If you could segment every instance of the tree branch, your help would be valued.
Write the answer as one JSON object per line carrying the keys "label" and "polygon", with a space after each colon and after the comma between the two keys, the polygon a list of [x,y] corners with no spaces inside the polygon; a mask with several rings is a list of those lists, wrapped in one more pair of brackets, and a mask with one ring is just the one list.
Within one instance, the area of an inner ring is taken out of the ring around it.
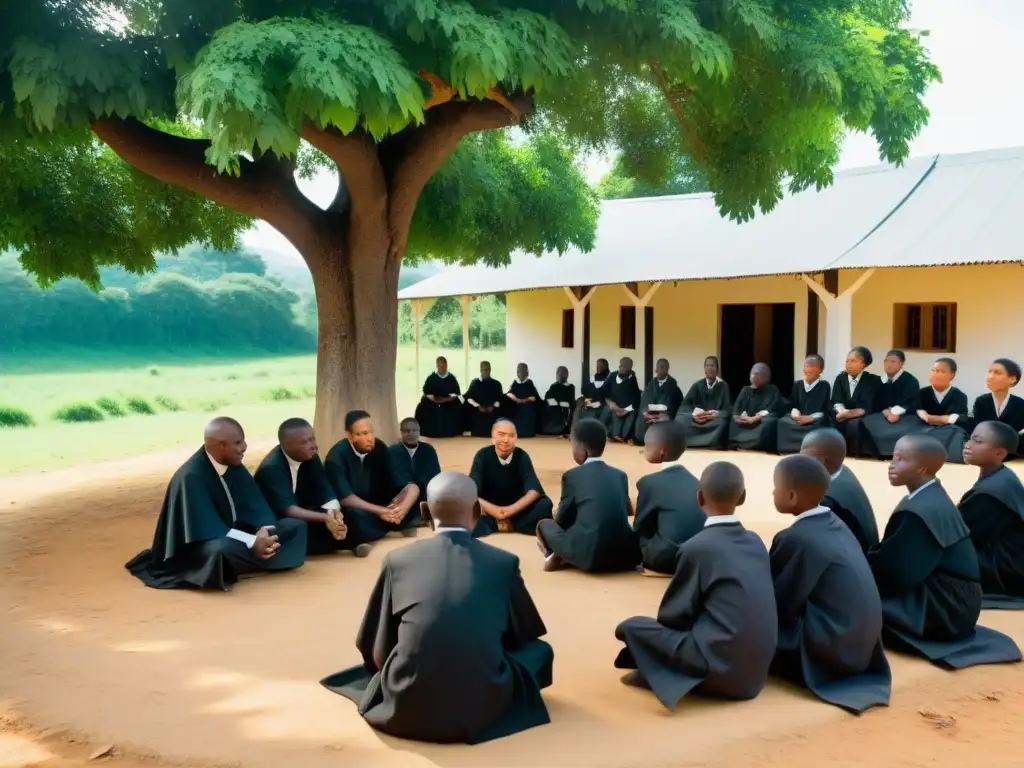
{"label": "tree branch", "polygon": [[413,216],[421,194],[428,181],[440,168],[462,138],[473,132],[503,128],[518,124],[522,116],[533,112],[533,100],[530,94],[518,93],[502,102],[495,101],[454,101],[436,106],[427,113],[426,125],[407,128],[382,144],[380,154],[389,195],[388,219],[392,243],[391,258],[400,259],[404,253]]}
{"label": "tree branch", "polygon": [[697,134],[686,118],[674,92],[669,85],[667,78],[659,62],[652,60],[649,64],[658,82],[658,86],[664,95],[681,126],[689,137],[695,157],[700,161],[706,156],[707,148],[703,141]]}

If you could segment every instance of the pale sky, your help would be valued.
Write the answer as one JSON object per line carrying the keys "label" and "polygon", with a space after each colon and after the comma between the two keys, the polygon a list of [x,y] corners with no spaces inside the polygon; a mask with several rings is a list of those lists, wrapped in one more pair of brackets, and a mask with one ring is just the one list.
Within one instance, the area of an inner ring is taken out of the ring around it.
{"label": "pale sky", "polygon": [[[942,71],[944,83],[931,87],[925,99],[931,113],[930,122],[911,147],[913,156],[964,152],[1024,144],[1024,99],[1019,81],[1024,65],[1024,0],[915,0],[911,26],[932,32],[926,41],[934,61]],[[844,168],[875,164],[878,160],[877,148],[871,136],[851,135],[846,142],[839,166]],[[301,258],[288,242],[269,225],[261,223],[243,237],[244,243],[254,250],[271,250]],[[325,206],[333,199],[336,182],[334,175],[325,174],[311,182],[301,182],[302,190],[318,204]],[[587,175],[593,180],[600,178],[609,166],[608,158],[593,158],[587,164]]]}

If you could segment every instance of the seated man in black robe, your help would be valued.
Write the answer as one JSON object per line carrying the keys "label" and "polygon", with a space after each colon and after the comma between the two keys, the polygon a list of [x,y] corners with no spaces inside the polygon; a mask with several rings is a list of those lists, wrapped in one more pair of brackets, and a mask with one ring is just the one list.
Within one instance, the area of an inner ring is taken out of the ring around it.
{"label": "seated man in black robe", "polygon": [[878,389],[881,385],[879,377],[866,370],[874,361],[870,350],[862,346],[857,346],[850,350],[845,361],[845,371],[837,376],[832,387],[832,399],[833,421],[836,427],[844,436],[847,442],[847,457],[862,457],[861,443],[862,418],[874,411]]}
{"label": "seated man in black robe", "polygon": [[770,382],[771,374],[769,366],[763,363],[756,363],[751,369],[749,386],[743,388],[733,408],[733,421],[729,430],[729,447],[733,449],[763,451],[774,451],[777,444],[776,429],[778,418],[775,412],[781,401],[779,390]]}
{"label": "seated man in black robe", "polygon": [[946,449],[947,462],[963,463],[962,450],[967,438],[966,426],[968,413],[968,402],[966,394],[952,384],[957,372],[957,364],[953,358],[943,357],[934,361],[929,374],[929,386],[920,390],[920,406],[917,414],[925,426],[919,430],[941,441]]}
{"label": "seated man in black robe", "polygon": [[904,369],[905,355],[903,351],[894,349],[888,352],[883,362],[884,372],[876,398],[874,412],[862,418],[862,446],[866,455],[878,458],[890,458],[896,442],[901,436],[921,431],[925,423],[916,415],[921,406],[919,380]]}
{"label": "seated man in black robe", "polygon": [[541,638],[547,631],[524,584],[516,555],[472,539],[470,532],[480,511],[473,482],[460,473],[444,472],[433,479],[428,487],[428,505],[436,533],[432,538],[387,553],[355,643],[364,663],[325,678],[321,684],[357,703],[361,715],[374,728],[396,737],[439,743],[478,743],[510,735],[551,721],[539,691],[552,683],[553,650]]}
{"label": "seated man in black robe", "polygon": [[447,359],[441,356],[436,359],[436,371],[430,374],[425,381],[422,390],[423,395],[414,415],[420,424],[425,436],[435,438],[441,438],[459,436],[464,432],[465,411],[460,397],[461,393],[460,386],[455,376],[448,371]]}
{"label": "seated man in black robe", "polygon": [[602,457],[606,446],[607,434],[604,425],[596,419],[581,419],[572,427],[571,442],[572,457],[577,466],[563,473],[561,498],[553,520],[541,520],[537,527],[538,544],[545,557],[544,571],[553,571],[569,565],[586,572],[611,572],[635,569],[640,559],[636,540],[628,519],[631,513],[628,477],[624,472],[605,463]]}
{"label": "seated man in black robe", "polygon": [[[999,421],[1012,427],[1019,435],[1024,433],[1024,400],[1009,391],[1021,381],[1022,369],[1015,361],[1005,358],[998,358],[990,364],[986,377],[986,383],[989,393],[978,397],[973,404],[971,416],[964,428],[972,433],[974,426],[985,421]],[[1015,454],[1009,457],[1011,461],[1019,456]]]}
{"label": "seated man in black robe", "polygon": [[291,518],[277,520],[252,476],[242,463],[247,446],[242,428],[238,422],[225,416],[210,421],[205,430],[203,446],[177,470],[169,483],[156,525],[152,547],[142,552],[126,564],[126,568],[146,585],[155,588],[205,588],[225,590],[242,575],[259,572],[294,569],[302,565],[306,554],[306,526],[302,521]]}
{"label": "seated man in black robe", "polygon": [[348,532],[346,537],[353,547],[375,541],[392,532],[398,532],[407,537],[415,537],[421,521],[418,505],[419,489],[413,480],[407,477],[403,486],[393,477],[387,445],[375,438],[371,417],[366,411],[350,411],[345,418],[346,437],[334,445],[327,454],[325,465],[328,479],[341,505]]}
{"label": "seated man in black robe", "polygon": [[734,512],[745,499],[743,476],[738,467],[725,461],[708,465],[701,477],[698,500],[708,517],[704,530],[681,545],[676,571],[662,599],[656,619],[638,616],[619,623],[614,636],[626,644],[614,663],[617,668],[637,670],[622,679],[628,685],[649,688],[666,708],[671,709],[691,690],[704,695],[737,700],[752,699],[764,688],[777,644],[778,623],[768,553],[759,536],[745,530]]}
{"label": "seated man in black robe", "polygon": [[824,367],[824,359],[819,355],[815,354],[807,357],[803,364],[803,379],[794,383],[789,400],[790,411],[779,419],[777,430],[777,450],[781,454],[799,453],[804,437],[812,431],[830,426],[829,416],[831,396],[831,387],[828,382],[821,378]]}
{"label": "seated man in black robe", "polygon": [[591,380],[583,383],[581,387],[581,396],[576,403],[573,415],[573,422],[580,418],[597,418],[603,420],[607,388],[613,380],[607,359],[599,358],[595,364],[595,372]]}
{"label": "seated man in black robe", "polygon": [[641,392],[633,368],[632,358],[625,357],[620,360],[618,371],[609,384],[604,387],[606,409],[603,415],[602,420],[608,431],[609,438],[614,442],[635,442],[635,427]]}
{"label": "seated man in black robe", "polygon": [[882,611],[877,586],[858,542],[846,526],[821,501],[829,485],[829,475],[820,462],[809,456],[800,455],[783,458],[775,467],[773,501],[778,512],[796,517],[791,526],[775,535],[770,551],[771,567],[778,613],[778,646],[771,672],[810,691],[823,700],[857,714],[875,706],[888,706],[891,690],[891,672],[882,647]]}
{"label": "seated man in black robe", "polygon": [[546,435],[559,436],[567,436],[572,422],[572,414],[575,401],[575,386],[567,382],[568,376],[568,369],[564,366],[558,366],[556,373],[556,380],[547,390],[544,396],[544,403],[541,420],[541,433]]}
{"label": "seated man in black robe", "polygon": [[983,608],[1000,608],[1024,610],[1024,486],[1016,473],[1004,464],[1006,458],[1018,450],[1019,437],[1010,425],[989,420],[978,425],[963,448],[964,463],[980,468],[979,478],[972,488],[961,498],[959,508],[978,556],[983,594]]}
{"label": "seated man in black robe", "polygon": [[480,449],[475,456],[471,467],[470,476],[477,485],[482,515],[473,530],[473,536],[484,536],[497,532],[512,532],[535,535],[540,520],[552,519],[553,503],[545,494],[528,454],[516,445],[517,436],[515,426],[510,420],[502,418],[495,422],[492,428],[492,445]]}
{"label": "seated man in black robe", "polygon": [[535,385],[529,377],[529,369],[526,363],[518,363],[517,368],[517,378],[512,383],[506,395],[507,400],[504,405],[508,417],[512,419],[515,424],[519,438],[529,438],[535,436],[540,415],[540,396]]}
{"label": "seated man in black robe", "polygon": [[393,482],[398,487],[404,487],[412,483],[417,486],[421,503],[426,497],[426,489],[430,481],[441,471],[437,452],[432,445],[420,441],[420,426],[415,418],[405,418],[400,423],[401,441],[388,448]]}
{"label": "seated man in black robe", "polygon": [[651,425],[661,422],[674,420],[682,403],[682,393],[677,382],[669,373],[670,367],[666,358],[659,358],[655,366],[655,376],[647,385],[641,394],[639,416],[636,421],[635,440],[637,445],[644,445],[646,433]]}
{"label": "seated man in black robe", "polygon": [[692,448],[702,448],[717,449],[723,448],[728,438],[732,404],[731,395],[728,384],[718,376],[720,368],[718,358],[710,355],[704,362],[704,377],[693,384],[685,396],[676,418],[686,429],[688,446]]}
{"label": "seated man in black robe", "polygon": [[496,419],[502,415],[502,409],[503,389],[501,383],[491,377],[491,366],[489,362],[485,361],[480,363],[480,377],[473,380],[466,392],[465,399],[465,406],[467,410],[467,425],[472,437],[485,437],[489,435],[491,427]]}
{"label": "seated man in black robe", "polygon": [[638,539],[645,575],[671,575],[675,573],[679,546],[703,530],[707,517],[698,502],[697,494],[699,481],[679,462],[686,449],[686,427],[677,421],[654,424],[648,432],[644,456],[648,463],[658,466],[660,471],[642,477],[637,483],[638,498],[633,527]]}
{"label": "seated man in black robe", "polygon": [[849,529],[865,553],[880,542],[877,523],[870,500],[853,471],[844,464],[846,456],[846,441],[840,431],[830,428],[826,428],[810,433],[805,437],[801,447],[801,454],[809,456],[821,462],[830,475],[829,486],[821,504],[830,509]]}
{"label": "seated man in black robe", "polygon": [[307,527],[307,555],[320,555],[350,548],[356,556],[363,557],[369,553],[369,545],[364,543],[353,545],[347,538],[347,530],[338,500],[327,479],[312,426],[305,419],[293,418],[282,423],[278,431],[279,445],[266,456],[255,473],[256,482],[277,518],[293,518],[304,522]]}
{"label": "seated man in black robe", "polygon": [[967,527],[935,475],[944,464],[945,450],[936,439],[917,433],[898,440],[888,472],[891,485],[906,487],[910,493],[898,505],[886,527],[882,542],[867,554],[883,603],[883,640],[893,648],[915,653],[946,669],[957,669],[980,664],[1020,661],[1021,652],[1011,638],[976,624],[983,604],[978,558]]}

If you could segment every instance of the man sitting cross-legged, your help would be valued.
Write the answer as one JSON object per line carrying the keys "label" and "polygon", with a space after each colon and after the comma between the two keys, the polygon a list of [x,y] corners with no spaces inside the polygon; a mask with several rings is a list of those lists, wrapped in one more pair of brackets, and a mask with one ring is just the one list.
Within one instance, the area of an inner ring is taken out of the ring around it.
{"label": "man sitting cross-legged", "polygon": [[517,436],[515,426],[510,420],[502,418],[496,421],[491,429],[492,445],[479,450],[473,459],[470,476],[477,485],[482,514],[473,531],[474,536],[483,536],[498,532],[513,532],[534,535],[539,521],[552,518],[553,503],[545,494],[528,453],[516,446]]}
{"label": "man sitting cross-legged", "polygon": [[418,486],[421,505],[425,502],[427,484],[441,471],[437,452],[433,445],[420,441],[420,425],[415,418],[404,418],[400,424],[401,441],[389,447],[388,451],[391,462],[391,470],[396,483],[400,488],[414,482]]}
{"label": "man sitting cross-legged", "polygon": [[220,417],[211,421],[205,429],[204,444],[174,475],[169,483],[157,523],[152,546],[126,564],[126,568],[148,586],[156,588],[199,587],[225,590],[242,575],[255,572],[292,569],[301,566],[306,554],[306,526],[302,521],[291,518],[277,520],[253,478],[241,462],[247,447],[242,426],[234,419]]}
{"label": "man sitting cross-legged", "polygon": [[364,663],[324,679],[322,685],[356,702],[363,717],[373,727],[396,737],[439,743],[465,742],[473,744],[507,736],[550,721],[540,691],[552,683],[553,650],[541,638],[547,630],[524,584],[517,556],[473,539],[470,532],[480,511],[473,481],[460,473],[444,472],[428,484],[428,505],[435,532],[431,538],[393,551],[386,555],[355,643]]}

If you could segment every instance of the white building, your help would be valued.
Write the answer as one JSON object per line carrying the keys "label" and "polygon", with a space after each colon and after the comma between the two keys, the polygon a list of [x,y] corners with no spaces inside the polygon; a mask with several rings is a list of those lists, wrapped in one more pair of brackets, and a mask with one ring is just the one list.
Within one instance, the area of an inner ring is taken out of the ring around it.
{"label": "white building", "polygon": [[972,398],[984,392],[987,364],[997,357],[1024,358],[1024,332],[1016,313],[1024,291],[1024,148],[912,159],[904,167],[879,166],[840,172],[831,188],[789,196],[770,214],[740,225],[721,217],[710,194],[604,202],[593,252],[543,255],[514,254],[508,267],[456,267],[402,290],[398,298],[412,300],[416,318],[439,296],[461,296],[466,309],[474,296],[506,293],[508,370],[494,375],[509,382],[518,361],[527,362],[542,392],[558,365],[566,365],[576,386],[598,358],[631,357],[643,382],[651,378],[654,359],[666,357],[683,389],[702,375],[702,358],[713,353],[722,359],[722,374],[735,393],[744,385],[753,362],[768,362],[783,393],[798,377],[806,353],[824,354],[828,379],[839,373],[849,347],[864,344],[876,354],[876,371],[886,350],[897,347],[907,352],[907,369],[924,381],[933,358],[947,354],[959,362],[958,386]]}

